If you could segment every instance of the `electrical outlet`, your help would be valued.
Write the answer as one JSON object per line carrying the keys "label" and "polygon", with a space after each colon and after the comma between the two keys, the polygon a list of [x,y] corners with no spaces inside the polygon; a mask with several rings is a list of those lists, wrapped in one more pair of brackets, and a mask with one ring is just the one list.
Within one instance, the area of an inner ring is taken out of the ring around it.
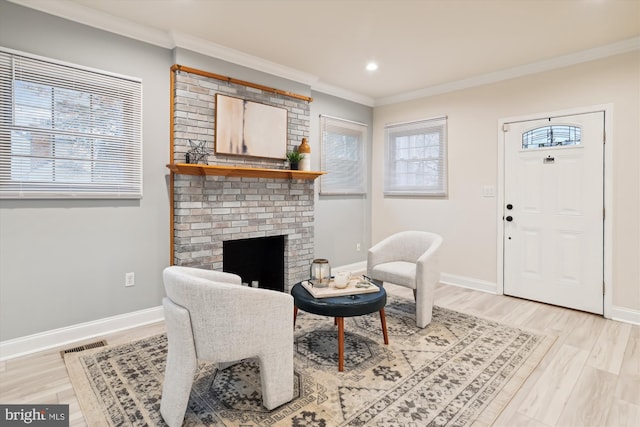
{"label": "electrical outlet", "polygon": [[361,251],[361,245],[362,244],[358,243],[356,245],[356,251],[359,251],[357,252]]}
{"label": "electrical outlet", "polygon": [[125,287],[130,287],[135,285],[135,274],[134,272],[130,272],[125,274]]}

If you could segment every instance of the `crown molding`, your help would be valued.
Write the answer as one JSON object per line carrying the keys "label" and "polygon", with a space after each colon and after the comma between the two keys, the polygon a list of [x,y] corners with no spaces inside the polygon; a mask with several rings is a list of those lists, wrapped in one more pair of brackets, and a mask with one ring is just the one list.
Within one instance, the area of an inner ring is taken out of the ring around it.
{"label": "crown molding", "polygon": [[548,60],[536,62],[460,80],[432,86],[418,90],[376,99],[374,107],[398,103],[484,85],[547,71],[553,70],[629,52],[640,50],[640,36],[599,47],[585,50],[553,58]]}
{"label": "crown molding", "polygon": [[307,73],[279,64],[187,34],[173,31],[164,31],[142,25],[126,19],[113,16],[68,0],[59,0],[54,2],[47,0],[8,0],[11,2],[26,7],[126,37],[168,49],[179,48],[187,49],[195,52],[296,82],[311,86],[319,80],[317,76]]}
{"label": "crown molding", "polygon": [[311,89],[318,92],[333,96],[367,106],[372,107],[375,105],[375,101],[373,98],[354,92],[335,86],[325,83],[320,80],[311,85]]}
{"label": "crown molding", "polygon": [[154,45],[166,48],[172,48],[172,41],[170,36],[164,31],[141,25],[126,19],[115,17],[111,15],[82,5],[68,0],[48,1],[50,0],[8,0],[9,2],[55,16],[106,31]]}
{"label": "crown molding", "polygon": [[546,60],[446,83],[386,97],[374,98],[323,82],[315,75],[288,67],[233,49],[199,38],[177,32],[168,32],[145,26],[95,10],[68,0],[59,0],[54,2],[47,0],[7,0],[13,3],[133,39],[169,49],[179,47],[289,80],[308,85],[313,90],[371,107],[381,106],[409,101],[493,83],[565,67],[634,51],[640,50],[640,37],[631,38],[607,45],[578,52]]}
{"label": "crown molding", "polygon": [[216,43],[183,33],[171,31],[170,34],[172,41],[172,47],[177,47],[187,49],[208,56],[223,60],[238,65],[242,66],[290,80],[310,86],[319,80],[317,76],[275,63]]}

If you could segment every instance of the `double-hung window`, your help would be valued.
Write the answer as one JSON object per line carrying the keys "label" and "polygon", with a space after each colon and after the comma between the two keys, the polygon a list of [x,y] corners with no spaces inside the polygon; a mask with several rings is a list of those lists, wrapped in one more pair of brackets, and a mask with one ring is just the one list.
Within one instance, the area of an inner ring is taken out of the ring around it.
{"label": "double-hung window", "polygon": [[320,178],[320,194],[329,195],[359,195],[366,194],[366,152],[367,126],[364,124],[323,115],[320,119],[321,135],[321,170],[328,172]]}
{"label": "double-hung window", "polygon": [[447,117],[440,118],[385,125],[385,168],[384,195],[435,196],[445,196],[447,192]]}
{"label": "double-hung window", "polygon": [[50,60],[0,48],[0,198],[142,198],[142,145],[141,122],[142,85],[140,80]]}

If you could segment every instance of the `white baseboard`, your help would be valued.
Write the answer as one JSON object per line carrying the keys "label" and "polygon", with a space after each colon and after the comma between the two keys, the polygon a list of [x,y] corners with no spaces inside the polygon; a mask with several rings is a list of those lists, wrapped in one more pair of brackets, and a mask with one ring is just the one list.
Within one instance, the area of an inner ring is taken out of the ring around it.
{"label": "white baseboard", "polygon": [[[486,281],[443,273],[442,272],[440,282],[443,284],[452,285],[466,288],[490,293],[497,294],[497,285],[494,283]],[[613,320],[636,325],[640,325],[640,311],[618,306],[613,306],[611,310],[611,315],[610,319]]]}
{"label": "white baseboard", "polygon": [[[494,294],[497,294],[497,284],[492,282],[461,276],[441,272],[440,283],[450,285],[461,287]],[[611,319],[618,321],[636,325],[640,325],[640,311],[617,306],[613,306],[611,312]],[[365,274],[367,265],[366,261],[362,261],[356,263],[332,268],[332,271],[338,272],[341,271],[349,271],[355,274]]]}
{"label": "white baseboard", "polygon": [[360,262],[354,263],[333,268],[332,267],[332,272],[348,271],[356,275],[362,274],[366,274],[366,269],[367,263],[365,260]]}
{"label": "white baseboard", "polygon": [[[456,286],[498,295],[497,284],[492,282],[461,276],[441,272],[440,283],[448,285]],[[640,311],[617,306],[613,306],[611,310],[611,320],[619,321],[636,325],[640,325]],[[357,263],[332,268],[333,272],[345,271],[349,271],[355,274],[365,274],[367,265],[365,260]]]}
{"label": "white baseboard", "polygon": [[450,285],[496,294],[497,294],[497,284],[495,283],[473,278],[466,277],[449,274],[445,273],[441,273],[440,283]]}
{"label": "white baseboard", "polygon": [[[0,342],[0,362],[10,359],[57,347],[61,347],[71,344],[116,332],[164,320],[164,314],[162,306],[157,307],[70,326],[14,339]],[[462,287],[495,294],[497,293],[497,284],[477,279],[442,273],[440,282],[444,284]],[[640,326],[640,311],[621,307],[613,306],[610,319]],[[366,271],[366,261],[336,267],[332,271],[350,271],[356,274],[361,274]]]}
{"label": "white baseboard", "polygon": [[162,306],[152,308],[138,311],[61,328],[14,339],[0,342],[0,361],[6,360],[57,347],[64,346],[81,341],[128,329],[164,320],[164,312]]}
{"label": "white baseboard", "polygon": [[622,322],[636,325],[640,325],[640,311],[622,307],[616,306],[612,306],[611,311],[611,319]]}
{"label": "white baseboard", "polygon": [[[497,284],[495,283],[472,278],[454,275],[446,273],[441,273],[440,279],[440,283],[450,285],[462,287],[495,294],[497,293]],[[347,265],[340,266],[332,268],[332,272],[349,271],[355,274],[366,274],[367,260]]]}

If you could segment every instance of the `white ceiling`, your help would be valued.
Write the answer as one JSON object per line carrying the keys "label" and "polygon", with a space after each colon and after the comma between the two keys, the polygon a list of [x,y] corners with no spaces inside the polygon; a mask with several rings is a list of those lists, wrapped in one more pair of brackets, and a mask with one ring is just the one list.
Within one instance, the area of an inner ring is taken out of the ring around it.
{"label": "white ceiling", "polygon": [[[640,0],[293,0],[11,0],[17,3],[166,47],[182,46],[309,84],[312,88],[372,105],[377,105],[460,87],[512,77],[640,48]],[[377,72],[367,72],[364,65],[371,60],[379,62]]]}

